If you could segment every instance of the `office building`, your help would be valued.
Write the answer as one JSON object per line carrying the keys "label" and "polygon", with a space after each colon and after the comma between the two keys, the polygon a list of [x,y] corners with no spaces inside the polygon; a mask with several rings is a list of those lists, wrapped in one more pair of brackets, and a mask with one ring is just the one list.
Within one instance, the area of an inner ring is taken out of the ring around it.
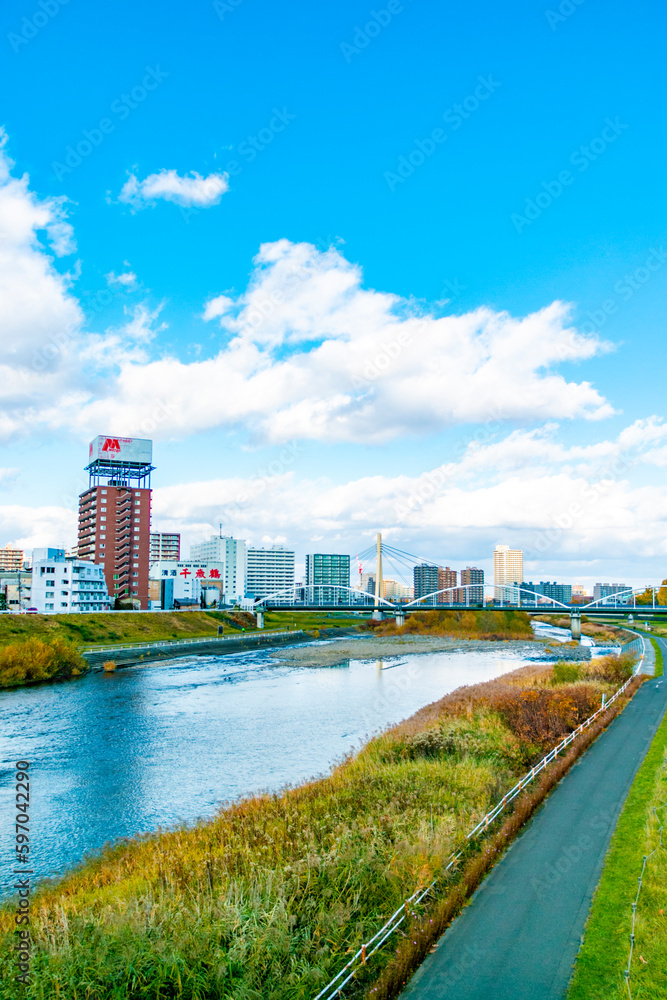
{"label": "office building", "polygon": [[150,564],[160,561],[173,561],[178,562],[180,559],[180,534],[174,533],[150,533]]}
{"label": "office building", "polygon": [[234,538],[230,536],[215,536],[210,536],[208,541],[197,543],[191,546],[190,557],[194,561],[218,564],[223,563],[225,568],[224,585],[225,599],[228,604],[240,603],[244,599],[247,589],[246,581],[247,565],[247,544],[245,540]]}
{"label": "office building", "polygon": [[457,602],[458,597],[457,590],[457,571],[453,570],[448,567],[438,567],[438,585],[437,589],[445,592],[438,595],[437,602],[441,604],[453,604]]}
{"label": "office building", "polygon": [[461,588],[458,593],[458,603],[469,605],[484,605],[484,571],[476,567],[470,567],[460,570],[460,582]]}
{"label": "office building", "polygon": [[0,572],[9,571],[19,571],[23,568],[24,558],[23,550],[15,549],[10,546],[12,545],[8,545],[0,549]]}
{"label": "office building", "polygon": [[192,606],[216,607],[224,602],[224,563],[203,563],[196,561],[175,561],[168,559],[151,564],[149,575],[149,591],[150,609],[168,609]]}
{"label": "office building", "polygon": [[247,547],[247,563],[246,594],[251,597],[258,598],[267,596],[294,587],[295,581],[295,553],[279,545],[275,545],[268,549]]}
{"label": "office building", "polygon": [[518,549],[512,549],[506,545],[496,545],[493,555],[495,598],[503,603],[509,603],[514,604],[518,603],[518,593],[514,588],[518,588],[523,578],[523,551]]}
{"label": "office building", "polygon": [[87,613],[110,610],[110,601],[103,568],[88,561],[67,557],[64,549],[34,549],[33,555],[32,586],[30,598],[30,606],[35,608],[41,613]]}
{"label": "office building", "polygon": [[[428,564],[424,563],[414,566],[413,573],[414,597],[418,599],[437,592],[439,588],[439,567],[434,564]],[[438,602],[436,597],[432,597],[427,601],[421,603],[425,604],[434,605]]]}
{"label": "office building", "polygon": [[148,609],[148,579],[150,556],[150,544],[152,445],[150,440],[99,435],[89,445],[89,488],[79,496],[78,558],[103,566],[108,591],[111,599],[123,600],[143,609]]}
{"label": "office building", "polygon": [[[623,603],[632,602],[632,596],[631,589],[628,584],[614,583],[596,583],[594,587],[593,600],[597,601],[617,595],[622,595],[616,599],[618,603]],[[609,601],[610,604],[615,602]]]}
{"label": "office building", "polygon": [[342,591],[332,589],[336,587],[350,587],[350,555],[315,553],[306,555],[306,572],[305,587],[319,587],[315,594],[315,599],[321,604],[349,603],[349,595]]}

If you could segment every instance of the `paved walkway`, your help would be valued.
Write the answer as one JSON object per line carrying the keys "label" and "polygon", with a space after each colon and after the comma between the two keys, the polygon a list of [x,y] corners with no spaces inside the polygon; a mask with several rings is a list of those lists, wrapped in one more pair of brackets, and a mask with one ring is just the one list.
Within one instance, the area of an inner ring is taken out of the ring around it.
{"label": "paved walkway", "polygon": [[[440,940],[437,951],[428,956],[401,996],[409,1000],[563,1000],[607,849],[621,809],[638,768],[667,708],[667,678],[647,681],[621,715],[572,768],[483,883],[467,907]],[[666,657],[667,644],[659,639]]]}

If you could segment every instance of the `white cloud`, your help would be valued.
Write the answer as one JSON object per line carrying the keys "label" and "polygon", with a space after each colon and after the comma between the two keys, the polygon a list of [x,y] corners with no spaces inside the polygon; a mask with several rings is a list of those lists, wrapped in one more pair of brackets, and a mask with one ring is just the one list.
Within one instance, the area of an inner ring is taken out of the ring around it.
{"label": "white cloud", "polygon": [[96,400],[81,416],[88,424],[103,411],[108,426],[122,413],[130,425],[144,420],[143,389],[158,386],[172,406],[172,416],[161,428],[163,434],[185,434],[220,426],[244,426],[259,440],[278,442],[300,437],[326,441],[384,442],[403,435],[434,433],[454,424],[492,420],[529,421],[570,418],[600,419],[613,413],[612,407],[588,381],[569,381],[554,369],[565,362],[582,362],[609,348],[594,335],[583,336],[568,324],[569,307],[559,301],[523,319],[481,308],[459,317],[420,312],[412,303],[397,296],[363,288],[361,271],[332,248],[322,253],[310,245],[281,240],[261,247],[247,290],[235,299],[223,294],[205,303],[204,319],[219,319],[225,344],[213,358],[187,363],[173,357],[161,357],[138,369],[132,362],[122,363],[108,398]]}
{"label": "white cloud", "polygon": [[654,418],[628,426],[617,438],[587,447],[565,447],[556,440],[556,427],[543,434],[516,431],[499,441],[481,446],[470,442],[460,459],[415,476],[369,476],[340,484],[325,478],[302,478],[292,466],[297,460],[290,449],[276,450],[273,476],[266,469],[248,478],[215,479],[155,489],[153,513],[159,530],[178,530],[192,543],[216,532],[219,523],[239,537],[246,537],[254,544],[266,544],[264,538],[284,538],[302,554],[310,549],[317,538],[318,549],[353,553],[372,542],[378,528],[393,545],[453,565],[466,565],[471,559],[488,558],[495,543],[508,540],[525,550],[527,558],[542,566],[571,560],[581,567],[603,558],[621,558],[637,572],[653,558],[658,576],[667,566],[667,487],[630,484],[633,470],[643,462],[655,436],[667,440],[667,424]]}
{"label": "white cloud", "polygon": [[229,190],[228,174],[210,174],[206,178],[194,171],[189,175],[181,176],[174,170],[163,169],[158,173],[149,175],[143,180],[139,181],[132,173],[120,191],[119,200],[131,205],[136,209],[144,208],[160,199],[172,202],[184,207],[208,208],[219,203],[223,194]]}
{"label": "white cloud", "polygon": [[5,539],[1,544],[10,544],[14,547],[22,549],[29,554],[36,547],[69,547],[75,543],[77,518],[76,512],[56,506],[28,507],[17,505],[1,505],[0,510],[0,539]]}
{"label": "white cloud", "polygon": [[130,270],[117,274],[113,271],[112,271],[105,275],[107,283],[110,287],[124,287],[130,289],[135,287],[137,283],[137,277],[135,273]]}

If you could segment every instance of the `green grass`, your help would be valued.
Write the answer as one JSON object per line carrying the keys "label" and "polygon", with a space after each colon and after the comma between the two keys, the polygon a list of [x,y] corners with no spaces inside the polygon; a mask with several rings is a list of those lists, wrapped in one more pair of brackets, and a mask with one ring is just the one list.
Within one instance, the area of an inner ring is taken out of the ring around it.
{"label": "green grass", "polygon": [[[330,776],[274,796],[256,796],[225,809],[209,822],[119,844],[88,861],[58,884],[41,888],[32,899],[32,980],[22,995],[27,1000],[61,997],[70,1000],[213,1000],[309,1000],[418,885],[430,882],[463,835],[544,750],[591,713],[610,686],[602,678],[587,684],[554,686],[552,670],[524,668],[511,675],[454,692],[366,745],[358,755],[340,764]],[[12,904],[0,910],[0,1000],[15,1000],[11,943],[15,930]],[[382,952],[367,970],[367,986],[393,955],[396,944]],[[349,995],[358,997],[363,981]]]}
{"label": "green grass", "polygon": [[658,677],[663,675],[663,656],[662,649],[658,642],[654,639],[650,639],[655,651],[655,676]]}
{"label": "green grass", "polygon": [[[58,638],[83,646],[99,644],[123,643],[216,636],[219,623],[224,625],[227,616],[223,612],[209,611],[189,611],[153,614],[149,613],[117,612],[110,614],[26,615],[12,615],[0,616],[0,646],[23,639],[32,638],[47,640]],[[233,632],[233,628],[227,627],[224,632]]]}
{"label": "green grass", "polygon": [[[659,809],[657,818],[652,810],[667,804],[667,715],[659,728],[633,783],[610,845],[585,931],[584,938],[566,1000],[627,1000],[628,995],[622,974],[628,959],[631,926],[631,904],[635,899],[643,856],[651,852],[659,840],[658,827],[665,822],[667,808]],[[637,908],[636,939],[630,980],[633,1000],[659,1000],[667,995],[667,849],[661,849],[649,860]]]}

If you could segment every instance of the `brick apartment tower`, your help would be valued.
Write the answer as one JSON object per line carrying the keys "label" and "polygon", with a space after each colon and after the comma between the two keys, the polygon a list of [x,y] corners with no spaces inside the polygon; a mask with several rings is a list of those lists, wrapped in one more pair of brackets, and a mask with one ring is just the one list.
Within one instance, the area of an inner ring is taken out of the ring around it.
{"label": "brick apartment tower", "polygon": [[103,567],[110,597],[134,602],[142,609],[148,609],[151,509],[152,442],[148,440],[115,437],[100,435],[89,445],[89,487],[79,497],[78,557]]}

